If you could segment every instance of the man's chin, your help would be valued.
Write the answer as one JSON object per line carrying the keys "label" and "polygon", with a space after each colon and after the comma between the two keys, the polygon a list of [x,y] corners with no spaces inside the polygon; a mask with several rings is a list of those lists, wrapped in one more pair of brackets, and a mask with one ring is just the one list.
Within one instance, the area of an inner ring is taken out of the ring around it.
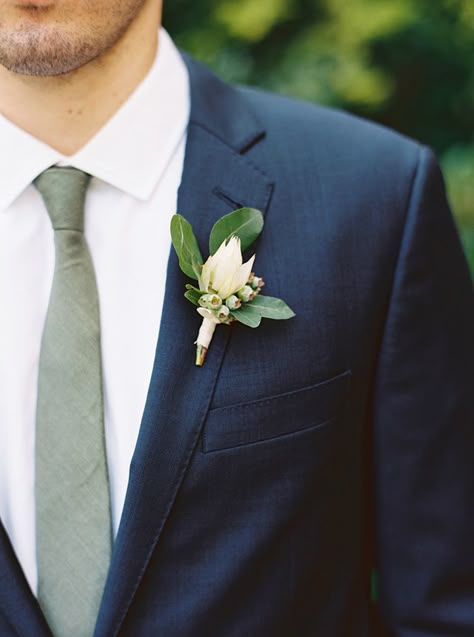
{"label": "man's chin", "polygon": [[78,67],[70,67],[55,65],[47,61],[43,63],[37,60],[26,60],[11,62],[9,60],[5,61],[0,58],[0,64],[10,72],[16,75],[21,75],[29,77],[50,77],[65,76],[75,71]]}
{"label": "man's chin", "polygon": [[76,64],[67,63],[63,61],[54,61],[47,59],[42,60],[37,58],[33,59],[27,58],[12,60],[11,58],[7,59],[3,59],[0,53],[0,64],[6,69],[13,74],[34,77],[50,77],[65,76],[76,71],[87,63],[87,61]]}
{"label": "man's chin", "polygon": [[95,56],[91,49],[83,44],[74,43],[63,37],[51,33],[47,34],[30,31],[5,35],[0,32],[0,64],[9,71],[18,75],[46,77],[66,75],[75,71],[92,60]]}

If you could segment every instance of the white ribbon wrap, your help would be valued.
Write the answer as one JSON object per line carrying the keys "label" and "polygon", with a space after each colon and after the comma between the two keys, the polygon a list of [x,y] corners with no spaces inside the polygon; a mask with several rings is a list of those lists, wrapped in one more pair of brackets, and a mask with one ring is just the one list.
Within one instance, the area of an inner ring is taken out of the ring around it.
{"label": "white ribbon wrap", "polygon": [[216,326],[219,322],[215,322],[205,317],[203,320],[197,337],[196,344],[208,349],[210,343],[212,339]]}

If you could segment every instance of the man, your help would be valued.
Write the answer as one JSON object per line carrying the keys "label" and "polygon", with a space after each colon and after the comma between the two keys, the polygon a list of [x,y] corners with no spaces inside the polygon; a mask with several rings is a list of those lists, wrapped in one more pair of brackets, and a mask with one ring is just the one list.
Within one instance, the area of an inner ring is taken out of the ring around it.
{"label": "man", "polygon": [[[469,273],[447,204],[439,171],[430,151],[391,132],[342,114],[224,84],[192,59],[182,59],[160,26],[160,0],[2,0],[0,7],[0,292],[2,301],[0,383],[0,635],[5,636],[80,636],[253,637],[472,636],[474,632],[474,507],[473,435],[474,298]],[[256,271],[265,277],[268,294],[283,297],[297,314],[290,322],[265,321],[257,331],[238,326],[218,328],[203,368],[194,367],[193,343],[201,320],[182,296],[187,280],[170,250],[169,221],[176,209],[192,223],[203,251],[213,222],[241,205],[262,209],[267,220],[256,247]],[[369,581],[373,566],[379,570],[379,621],[370,616]]]}

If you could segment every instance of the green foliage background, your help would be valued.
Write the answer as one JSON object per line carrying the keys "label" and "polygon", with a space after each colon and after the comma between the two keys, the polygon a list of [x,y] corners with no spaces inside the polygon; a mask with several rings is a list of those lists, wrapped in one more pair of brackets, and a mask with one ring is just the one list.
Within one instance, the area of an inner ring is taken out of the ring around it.
{"label": "green foliage background", "polygon": [[232,81],[257,85],[275,91],[348,110],[391,127],[434,148],[442,164],[452,205],[471,266],[474,273],[474,0],[170,0],[164,2],[164,25],[180,46],[214,68],[219,75]]}

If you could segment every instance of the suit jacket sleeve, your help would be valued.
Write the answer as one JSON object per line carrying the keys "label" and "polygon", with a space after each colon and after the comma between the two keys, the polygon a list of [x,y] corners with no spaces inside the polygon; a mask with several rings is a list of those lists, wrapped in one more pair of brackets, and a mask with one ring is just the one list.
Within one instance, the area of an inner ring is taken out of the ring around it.
{"label": "suit jacket sleeve", "polygon": [[378,362],[374,394],[373,411],[376,556],[379,573],[379,604],[382,626],[376,634],[404,637],[473,636],[474,632],[474,297],[470,274],[446,199],[442,177],[431,151],[422,147],[408,208]]}

